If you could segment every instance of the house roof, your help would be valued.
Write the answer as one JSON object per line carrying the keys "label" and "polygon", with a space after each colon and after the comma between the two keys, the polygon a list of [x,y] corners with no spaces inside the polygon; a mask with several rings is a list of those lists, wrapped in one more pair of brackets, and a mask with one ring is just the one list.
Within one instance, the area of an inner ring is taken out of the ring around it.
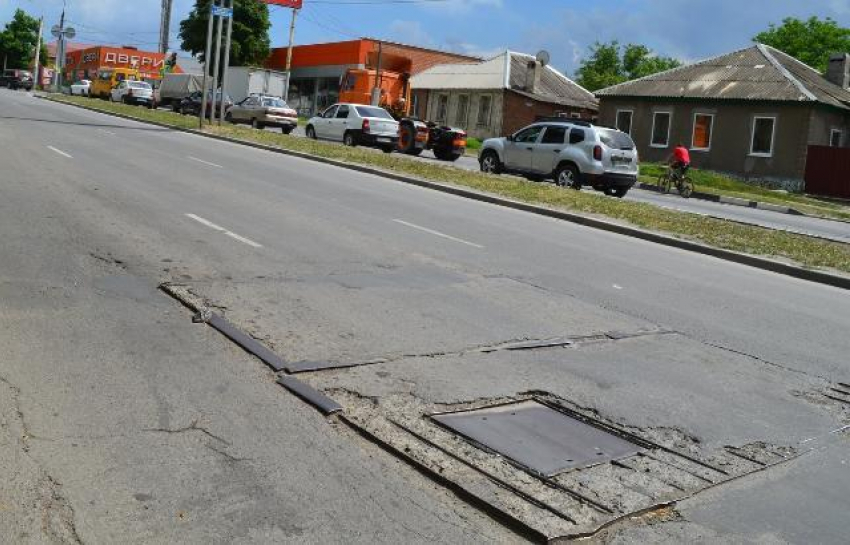
{"label": "house roof", "polygon": [[643,97],[802,102],[817,102],[844,109],[850,109],[850,91],[828,81],[817,71],[785,53],[766,45],[757,44],[750,47],[727,54],[620,84],[597,91],[597,97]]}
{"label": "house roof", "polygon": [[536,100],[564,105],[584,107],[596,109],[599,103],[594,95],[550,66],[544,66],[538,86],[533,92],[526,85],[529,68],[529,62],[534,60],[533,56],[510,51],[505,52],[483,62],[475,63],[445,64],[437,65],[414,76],[410,81],[414,89],[462,89],[466,90],[509,89],[522,95]]}

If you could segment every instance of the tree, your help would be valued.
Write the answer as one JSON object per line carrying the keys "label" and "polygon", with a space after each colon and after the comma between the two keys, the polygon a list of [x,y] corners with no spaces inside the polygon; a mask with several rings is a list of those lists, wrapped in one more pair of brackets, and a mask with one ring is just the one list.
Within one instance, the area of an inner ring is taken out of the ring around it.
{"label": "tree", "polygon": [[850,28],[841,27],[832,19],[828,17],[822,20],[814,15],[807,20],[803,20],[791,17],[785,18],[781,25],[770,24],[769,29],[758,34],[754,37],[752,41],[773,47],[822,72],[826,71],[830,55],[834,53],[850,52]]}
{"label": "tree", "polygon": [[657,56],[646,46],[634,44],[629,44],[623,47],[616,40],[609,43],[596,43],[590,47],[590,55],[582,60],[576,74],[576,81],[588,90],[593,91],[637,78],[643,77],[680,66],[680,62],[674,58]]}
{"label": "tree", "polygon": [[[267,4],[255,0],[233,0],[234,8],[230,62],[230,66],[259,66],[268,58],[270,50],[269,30],[271,26]],[[179,36],[182,40],[181,48],[199,57],[205,63],[208,20],[212,0],[195,0],[195,6],[187,18],[181,22]],[[226,30],[226,19],[222,31],[224,38]],[[215,60],[210,63],[212,73]],[[222,44],[222,55],[224,49]]]}
{"label": "tree", "polygon": [[[5,28],[0,34],[0,55],[5,61],[8,69],[27,69],[32,67],[36,45],[38,40],[39,20],[28,15],[22,9],[17,9],[11,21],[6,24]],[[42,47],[41,64],[46,64],[46,48]]]}

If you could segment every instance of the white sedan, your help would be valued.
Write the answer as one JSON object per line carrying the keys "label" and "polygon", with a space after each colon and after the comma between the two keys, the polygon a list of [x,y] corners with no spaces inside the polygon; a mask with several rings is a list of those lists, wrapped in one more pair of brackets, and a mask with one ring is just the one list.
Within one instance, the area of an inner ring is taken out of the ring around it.
{"label": "white sedan", "polygon": [[147,82],[131,80],[123,80],[112,90],[110,98],[112,102],[122,102],[126,104],[143,104],[149,107],[153,106],[153,90],[151,85]]}
{"label": "white sedan", "polygon": [[348,146],[362,145],[380,148],[388,154],[397,148],[399,133],[399,123],[383,108],[358,104],[339,103],[332,106],[319,115],[310,119],[306,127],[306,134],[308,138],[334,140],[341,141]]}
{"label": "white sedan", "polygon": [[90,92],[91,81],[84,79],[75,83],[70,86],[71,95],[89,96]]}

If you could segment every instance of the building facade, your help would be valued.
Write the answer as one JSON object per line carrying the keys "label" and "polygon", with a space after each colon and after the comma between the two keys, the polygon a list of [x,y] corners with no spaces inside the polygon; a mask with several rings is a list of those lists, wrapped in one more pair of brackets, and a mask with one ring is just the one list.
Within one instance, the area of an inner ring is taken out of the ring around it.
{"label": "building facade", "polygon": [[[136,67],[140,72],[143,79],[161,79],[161,71],[167,55],[162,53],[143,51],[129,47],[95,46],[68,52],[66,56],[63,78],[68,82],[77,81],[83,79],[94,79],[101,68],[127,68]],[[180,73],[179,64],[174,71]]]}
{"label": "building facade", "polygon": [[471,137],[483,139],[512,133],[544,117],[562,117],[592,121],[597,115],[598,102],[592,94],[550,67],[542,65],[529,55],[507,51],[483,62],[434,66],[413,77],[411,83],[413,90],[413,111],[420,118],[464,129]]}
{"label": "building facade", "polygon": [[[695,167],[719,171],[750,180],[769,181],[778,186],[794,190],[802,189],[809,146],[850,146],[850,90],[847,79],[831,81],[797,60],[767,46],[757,45],[740,51],[599,91],[600,105],[600,124],[616,127],[630,134],[637,145],[642,161],[665,161],[676,145],[683,144],[690,148],[692,162]],[[850,73],[850,57],[846,57],[837,73]]]}
{"label": "building facade", "polygon": [[[289,104],[303,116],[310,116],[337,102],[342,76],[350,69],[377,68],[378,59],[405,58],[410,69],[410,73],[414,75],[437,64],[478,61],[478,58],[409,45],[368,38],[362,38],[357,40],[319,44],[295,46],[292,52]],[[287,47],[273,49],[265,67],[283,71],[286,67]],[[391,69],[385,64],[382,69]]]}

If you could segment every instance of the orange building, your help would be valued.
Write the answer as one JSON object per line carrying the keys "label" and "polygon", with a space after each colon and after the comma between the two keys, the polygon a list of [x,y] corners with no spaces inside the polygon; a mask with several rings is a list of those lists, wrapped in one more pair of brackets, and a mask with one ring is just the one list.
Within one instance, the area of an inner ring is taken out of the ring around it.
{"label": "orange building", "polygon": [[[389,60],[395,58],[410,59],[405,68],[413,75],[438,64],[481,62],[480,58],[415,46],[369,38],[362,38],[357,40],[329,43],[297,46],[293,47],[289,96],[290,105],[299,111],[301,115],[311,115],[335,103],[338,98],[341,78],[349,68],[375,68],[380,48],[383,69],[392,70]],[[286,69],[287,47],[273,49],[265,67],[282,71]]]}
{"label": "orange building", "polygon": [[[66,55],[64,81],[76,81],[82,79],[93,79],[100,68],[127,68],[136,67],[141,73],[143,79],[161,79],[160,71],[164,64],[167,55],[162,53],[143,51],[130,47],[93,46],[88,48],[68,52]],[[180,67],[175,67],[174,72],[181,72]]]}

